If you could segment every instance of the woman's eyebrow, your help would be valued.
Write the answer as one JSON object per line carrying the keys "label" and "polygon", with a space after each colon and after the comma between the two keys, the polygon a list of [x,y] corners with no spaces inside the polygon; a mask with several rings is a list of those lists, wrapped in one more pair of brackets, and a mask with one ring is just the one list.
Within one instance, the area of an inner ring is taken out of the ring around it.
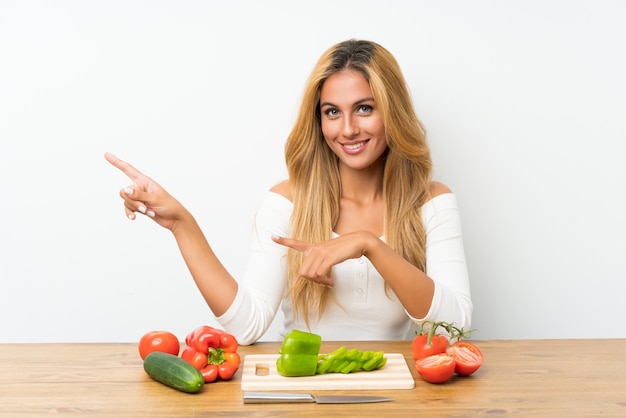
{"label": "woman's eyebrow", "polygon": [[361,99],[354,103],[356,105],[357,105],[368,102],[374,102],[374,98],[372,97],[369,97]]}
{"label": "woman's eyebrow", "polygon": [[[353,106],[368,102],[373,102],[375,98],[371,97],[368,97],[360,99],[353,103]],[[336,107],[338,106],[330,102],[322,102],[321,104],[320,102],[320,107],[330,106],[332,107]]]}

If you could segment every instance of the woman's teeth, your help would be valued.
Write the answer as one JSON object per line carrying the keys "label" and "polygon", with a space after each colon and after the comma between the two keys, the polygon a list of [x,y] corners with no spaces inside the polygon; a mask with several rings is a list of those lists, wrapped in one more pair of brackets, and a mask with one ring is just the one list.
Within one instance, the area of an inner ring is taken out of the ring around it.
{"label": "woman's teeth", "polygon": [[344,144],[343,147],[350,150],[355,150],[360,148],[364,145],[366,141],[361,141],[363,142],[360,142],[352,144]]}

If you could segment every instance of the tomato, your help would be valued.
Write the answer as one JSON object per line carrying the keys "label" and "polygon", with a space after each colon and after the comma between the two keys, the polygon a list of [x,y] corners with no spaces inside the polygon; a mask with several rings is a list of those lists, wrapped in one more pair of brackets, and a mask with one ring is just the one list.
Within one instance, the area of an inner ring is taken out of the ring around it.
{"label": "tomato", "polygon": [[152,352],[163,352],[178,356],[180,348],[180,343],[177,337],[173,333],[166,331],[150,331],[141,337],[138,348],[141,358],[143,359]]}
{"label": "tomato", "polygon": [[455,370],[456,373],[461,376],[468,376],[470,375],[480,368],[483,362],[483,356],[480,350],[473,344],[467,341],[460,340],[456,342],[447,349],[447,353],[453,357],[456,363]]}
{"label": "tomato", "polygon": [[423,379],[431,383],[442,383],[448,381],[453,375],[455,371],[455,362],[454,358],[444,353],[439,354],[435,354],[415,361],[415,366],[418,372]]}
{"label": "tomato", "polygon": [[432,355],[445,353],[449,343],[448,338],[444,335],[434,335],[431,337],[430,344],[428,344],[428,335],[417,335],[412,342],[412,354],[415,361]]}

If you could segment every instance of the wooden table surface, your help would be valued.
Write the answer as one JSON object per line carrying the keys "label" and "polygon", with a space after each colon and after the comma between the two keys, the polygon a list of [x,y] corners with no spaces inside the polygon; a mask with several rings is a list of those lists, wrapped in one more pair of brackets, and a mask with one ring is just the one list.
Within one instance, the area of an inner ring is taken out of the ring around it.
{"label": "wooden table surface", "polygon": [[[327,352],[344,345],[361,349],[403,353],[415,380],[415,388],[410,390],[332,391],[333,394],[367,394],[393,397],[394,401],[376,404],[329,405],[307,404],[242,404],[241,369],[231,381],[207,384],[199,394],[188,394],[176,391],[152,380],[145,373],[135,344],[126,343],[42,344],[0,344],[0,417],[70,416],[111,417],[189,417],[222,416],[322,417],[331,416],[498,416],[502,415],[567,417],[580,416],[594,417],[605,416],[626,417],[626,339],[556,340],[506,340],[474,341],[484,354],[484,364],[472,377],[456,377],[444,384],[429,384],[421,379],[414,368],[410,352],[410,342],[323,342],[322,352]],[[263,342],[239,348],[241,354],[274,354],[280,344]],[[331,391],[312,391],[316,394],[327,394]]]}

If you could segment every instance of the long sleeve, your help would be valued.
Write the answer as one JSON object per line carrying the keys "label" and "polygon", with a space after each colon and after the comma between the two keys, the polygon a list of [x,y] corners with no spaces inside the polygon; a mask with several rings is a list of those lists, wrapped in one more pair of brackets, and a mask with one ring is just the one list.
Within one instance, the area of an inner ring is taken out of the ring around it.
{"label": "long sleeve", "polygon": [[[469,282],[462,240],[460,219],[455,196],[451,194],[444,194],[434,198],[424,206],[422,214],[427,233],[426,242],[427,274],[435,281],[435,290],[430,310],[425,318],[413,318],[409,316],[395,296],[387,297],[382,277],[365,257],[348,260],[335,266],[333,270],[336,280],[332,295],[321,318],[313,324],[309,330],[320,335],[326,340],[404,339],[410,336],[411,324],[430,320],[452,322],[461,327],[469,329],[472,311]],[[218,320],[224,329],[236,336],[241,345],[253,344],[267,331],[282,303],[284,322],[280,328],[281,334],[292,328],[305,329],[306,325],[300,320],[296,322],[292,316],[291,301],[285,294],[287,287],[286,248],[271,241],[271,235],[289,236],[289,221],[293,207],[291,202],[279,194],[268,192],[263,199],[255,216],[250,258],[236,297],[232,305]]]}
{"label": "long sleeve", "polygon": [[286,259],[286,248],[275,243],[271,239],[271,235],[289,236],[289,221],[292,209],[292,203],[281,195],[271,192],[267,192],[261,201],[254,220],[250,257],[243,277],[240,281],[237,295],[231,307],[221,316],[216,319],[223,328],[234,335],[242,345],[252,344],[262,336],[271,324],[278,310],[287,286]]}
{"label": "long sleeve", "polygon": [[438,321],[453,322],[457,326],[468,330],[471,325],[471,320],[473,307],[471,297],[469,279],[463,244],[461,222],[456,197],[451,193],[447,193],[435,197],[424,205],[422,214],[426,228],[426,272],[436,285],[430,310],[424,318],[412,318],[413,321],[419,324],[425,321]]}

